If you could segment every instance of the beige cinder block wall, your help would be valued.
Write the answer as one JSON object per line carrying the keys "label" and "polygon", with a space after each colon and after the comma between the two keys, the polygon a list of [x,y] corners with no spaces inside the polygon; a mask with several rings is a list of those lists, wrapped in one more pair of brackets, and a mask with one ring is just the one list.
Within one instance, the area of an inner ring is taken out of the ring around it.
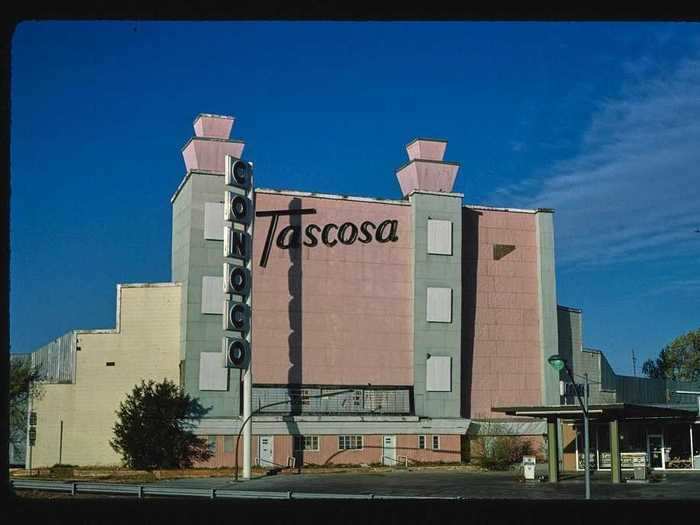
{"label": "beige cinder block wall", "polygon": [[[179,369],[180,319],[182,294],[180,283],[159,283],[155,284],[122,284],[117,286],[117,321],[115,329],[76,331],[77,342],[75,382],[71,384],[45,384],[42,398],[33,402],[37,416],[37,432],[36,445],[32,451],[32,468],[53,465],[59,462],[60,421],[63,420],[63,431],[61,463],[76,465],[117,465],[122,461],[109,444],[119,404],[141,379],[161,381],[164,377],[179,383]],[[106,362],[114,362],[114,366],[106,366]]]}

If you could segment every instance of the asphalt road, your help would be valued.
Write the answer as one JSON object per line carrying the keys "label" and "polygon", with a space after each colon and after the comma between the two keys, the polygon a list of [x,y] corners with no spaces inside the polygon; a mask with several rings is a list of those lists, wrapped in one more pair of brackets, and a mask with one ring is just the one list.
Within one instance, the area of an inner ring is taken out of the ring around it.
{"label": "asphalt road", "polygon": [[[485,498],[530,499],[583,499],[584,493],[583,475],[567,475],[559,484],[517,481],[514,472],[402,471],[325,474],[303,473],[299,475],[279,475],[259,477],[248,481],[234,481],[228,478],[203,478],[160,481],[155,485],[214,489],[286,492],[366,494],[408,496],[458,496],[477,499]],[[611,484],[609,473],[599,473],[592,476],[591,494],[593,499],[700,499],[700,472],[685,472],[681,473],[667,473],[662,481],[644,484],[631,483]]]}

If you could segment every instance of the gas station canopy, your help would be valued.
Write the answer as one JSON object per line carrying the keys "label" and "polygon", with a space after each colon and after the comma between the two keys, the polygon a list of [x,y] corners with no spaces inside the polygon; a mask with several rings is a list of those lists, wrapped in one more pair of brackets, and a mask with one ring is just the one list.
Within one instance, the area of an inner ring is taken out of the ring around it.
{"label": "gas station canopy", "polygon": [[[686,406],[675,404],[645,404],[612,403],[608,404],[590,404],[588,410],[590,418],[601,419],[622,420],[656,418],[691,419],[695,419],[698,415],[698,409],[691,405]],[[583,416],[582,409],[576,405],[556,405],[553,406],[494,407],[492,411],[504,413],[507,415],[540,418],[556,418],[577,419]]]}

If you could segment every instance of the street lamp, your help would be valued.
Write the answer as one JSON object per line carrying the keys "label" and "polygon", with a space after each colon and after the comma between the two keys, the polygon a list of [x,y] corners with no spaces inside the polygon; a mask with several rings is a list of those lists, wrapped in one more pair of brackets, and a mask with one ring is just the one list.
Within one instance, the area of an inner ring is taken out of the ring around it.
{"label": "street lamp", "polygon": [[[241,424],[237,437],[235,451],[235,481],[238,481],[238,451],[240,438],[244,428],[249,421],[251,421],[252,417],[262,411],[263,409],[275,406],[293,402],[293,399],[292,398],[281,401],[275,402],[261,406],[251,412],[251,413]],[[331,397],[336,396],[355,391],[355,389],[349,389],[336,392],[326,393],[318,395],[308,396],[303,397],[307,399],[312,399],[316,398],[327,399]]]}
{"label": "street lamp", "polygon": [[583,412],[584,424],[584,445],[585,491],[585,499],[590,499],[590,463],[589,440],[589,425],[588,402],[588,374],[584,372],[584,399],[582,400],[572,373],[567,363],[566,359],[558,355],[553,355],[548,358],[549,364],[557,371],[565,369],[572,383]]}

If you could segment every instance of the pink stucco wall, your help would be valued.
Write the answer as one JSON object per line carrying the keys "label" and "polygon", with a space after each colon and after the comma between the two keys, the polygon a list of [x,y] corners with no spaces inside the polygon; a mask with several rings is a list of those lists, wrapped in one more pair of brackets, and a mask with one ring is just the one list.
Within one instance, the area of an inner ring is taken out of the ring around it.
{"label": "pink stucco wall", "polygon": [[[537,244],[535,214],[484,210],[472,210],[470,220],[465,220],[463,262],[465,266],[476,264],[475,279],[465,279],[465,297],[475,309],[472,332],[473,348],[470,382],[470,414],[472,418],[504,416],[490,411],[492,407],[536,404],[540,404],[540,361]],[[515,250],[499,260],[494,260],[493,244],[508,244],[517,246]],[[469,330],[466,319],[463,324]]]}
{"label": "pink stucco wall", "polygon": [[[305,451],[301,456],[305,465],[375,464],[380,463],[383,454],[382,435],[363,435],[363,448],[358,450],[338,450],[338,435],[320,435],[319,440],[319,451]],[[418,435],[396,435],[397,456],[407,456],[410,464],[430,462],[459,463],[461,460],[460,435],[439,435],[440,450],[418,449]],[[289,435],[274,435],[273,440],[273,460],[276,465],[286,466],[289,457],[293,457],[293,437]],[[210,468],[235,466],[235,452],[224,452],[224,436],[216,436],[216,453],[208,462],[200,462],[195,466]],[[258,436],[254,435],[252,440],[253,446],[252,457],[258,457]],[[242,439],[238,451],[239,466],[242,466]],[[426,435],[426,446],[431,447],[432,435]],[[233,436],[234,450],[236,436]]]}
{"label": "pink stucco wall", "polygon": [[[377,225],[387,219],[398,219],[397,241],[382,243],[375,241],[328,247],[319,240],[318,246],[283,250],[273,243],[266,268],[259,265],[271,218],[265,217],[256,218],[254,246],[253,335],[253,366],[256,383],[411,385],[413,381],[411,281],[411,211],[410,206],[279,194],[257,193],[256,211],[283,210],[292,206],[317,209],[317,214],[301,216],[302,230],[311,223],[322,227],[328,223],[342,224],[349,221],[358,226],[367,219]],[[288,216],[279,218],[276,235],[291,222]]]}

